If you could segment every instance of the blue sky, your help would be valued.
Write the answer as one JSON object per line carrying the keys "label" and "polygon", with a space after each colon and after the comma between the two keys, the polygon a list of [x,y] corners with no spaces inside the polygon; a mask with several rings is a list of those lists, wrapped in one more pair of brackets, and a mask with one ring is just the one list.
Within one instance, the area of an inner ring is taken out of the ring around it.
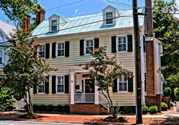
{"label": "blue sky", "polygon": [[[76,16],[89,14],[98,13],[102,12],[102,11],[106,6],[111,5],[116,8],[120,10],[132,9],[132,0],[108,0],[111,1],[117,1],[117,3],[111,3],[106,0],[38,0],[38,3],[42,5],[46,9],[46,13],[45,18],[48,19],[53,13],[57,14],[62,17],[66,18],[67,17],[71,17]],[[2,10],[0,10],[0,19],[5,21],[9,20]],[[138,0],[138,6],[144,6],[144,1],[146,0]],[[58,8],[55,8],[56,7]],[[53,8],[55,9],[52,9]]]}

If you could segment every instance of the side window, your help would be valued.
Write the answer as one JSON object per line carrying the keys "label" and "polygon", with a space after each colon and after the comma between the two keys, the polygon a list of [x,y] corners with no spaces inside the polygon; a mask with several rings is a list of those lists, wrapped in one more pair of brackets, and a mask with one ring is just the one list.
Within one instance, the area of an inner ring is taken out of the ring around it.
{"label": "side window", "polygon": [[87,54],[91,54],[89,53],[90,51],[89,50],[93,51],[94,49],[94,40],[92,39],[88,40],[85,40],[84,50],[85,52],[83,53]]}
{"label": "side window", "polygon": [[56,91],[57,93],[61,93],[65,92],[64,89],[65,88],[64,84],[65,86],[64,82],[65,84],[64,77],[65,76],[58,76],[57,79],[56,87]]}
{"label": "side window", "polygon": [[39,56],[41,57],[45,57],[45,51],[46,53],[45,46],[46,45],[40,45],[38,49]]}
{"label": "side window", "polygon": [[57,31],[58,30],[57,27],[58,23],[57,25],[57,20],[52,20],[51,23],[51,31],[54,32],[52,31]]}
{"label": "side window", "polygon": [[106,24],[113,24],[113,20],[114,16],[113,18],[113,12],[106,12]]}
{"label": "side window", "polygon": [[45,81],[42,81],[41,84],[40,83],[37,89],[37,92],[40,93],[45,93]]}
{"label": "side window", "polygon": [[119,36],[121,37],[117,37],[117,51],[120,51],[118,52],[123,51],[127,51],[127,40],[126,36]]}
{"label": "side window", "polygon": [[56,56],[58,57],[65,56],[65,43],[57,43],[57,47],[56,51],[57,49]]}
{"label": "side window", "polygon": [[119,92],[124,91],[128,91],[128,82],[127,78],[123,75],[121,75],[121,76],[118,80],[118,90]]}

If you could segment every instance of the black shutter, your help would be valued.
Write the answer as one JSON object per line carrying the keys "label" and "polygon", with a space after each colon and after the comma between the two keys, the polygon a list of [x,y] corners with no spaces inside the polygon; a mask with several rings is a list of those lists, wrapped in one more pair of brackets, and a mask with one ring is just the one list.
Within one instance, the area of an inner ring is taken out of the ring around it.
{"label": "black shutter", "polygon": [[65,57],[69,57],[69,47],[70,43],[71,42],[67,41],[65,43]]}
{"label": "black shutter", "polygon": [[143,49],[145,53],[146,51],[146,45],[145,36],[143,36]]}
{"label": "black shutter", "polygon": [[113,82],[114,86],[113,85],[113,90],[111,91],[116,92],[117,92],[117,80],[116,78]]}
{"label": "black shutter", "polygon": [[45,81],[45,93],[48,94],[49,94],[49,81],[49,77],[46,77],[46,78],[48,81]]}
{"label": "black shutter", "polygon": [[133,92],[133,78],[128,78],[128,92]]}
{"label": "black shutter", "polygon": [[116,36],[112,36],[114,37],[111,37],[111,52],[114,53],[116,52]]}
{"label": "black shutter", "polygon": [[46,53],[45,58],[49,58],[50,45],[48,42],[46,45],[45,43],[45,48],[46,52],[44,53]]}
{"label": "black shutter", "polygon": [[133,44],[132,39],[132,35],[127,35],[128,43],[128,52],[132,52],[133,50]]}
{"label": "black shutter", "polygon": [[65,93],[69,93],[69,75],[65,75]]}
{"label": "black shutter", "polygon": [[147,89],[146,84],[146,73],[144,73],[144,79],[145,91],[146,93],[146,87]]}
{"label": "black shutter", "polygon": [[84,40],[80,40],[80,56],[84,55]]}
{"label": "black shutter", "polygon": [[94,38],[94,48],[99,48],[99,38]]}
{"label": "black shutter", "polygon": [[52,76],[52,94],[56,93],[56,76]]}
{"label": "black shutter", "polygon": [[37,86],[35,84],[33,87],[33,93],[36,94],[37,92]]}
{"label": "black shutter", "polygon": [[52,58],[55,58],[56,56],[56,43],[52,43]]}

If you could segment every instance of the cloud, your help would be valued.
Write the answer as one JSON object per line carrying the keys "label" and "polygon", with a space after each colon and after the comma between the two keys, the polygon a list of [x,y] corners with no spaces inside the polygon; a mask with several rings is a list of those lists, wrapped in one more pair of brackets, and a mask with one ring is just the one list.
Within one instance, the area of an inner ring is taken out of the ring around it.
{"label": "cloud", "polygon": [[82,15],[86,14],[85,13],[84,11],[79,11],[79,9],[75,9],[74,12],[73,16]]}
{"label": "cloud", "polygon": [[78,14],[78,11],[80,10],[76,9],[75,10],[75,14]]}

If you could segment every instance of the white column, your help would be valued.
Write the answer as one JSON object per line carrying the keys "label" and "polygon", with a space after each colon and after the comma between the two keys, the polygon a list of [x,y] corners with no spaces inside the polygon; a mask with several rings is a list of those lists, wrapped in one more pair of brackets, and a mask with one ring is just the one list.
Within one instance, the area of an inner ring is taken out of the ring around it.
{"label": "white column", "polygon": [[74,72],[70,72],[70,76],[71,88],[71,103],[69,104],[74,104],[74,84],[75,83],[74,79],[75,81],[74,76]]}
{"label": "white column", "polygon": [[[95,85],[95,100],[95,104],[99,104],[99,93],[98,89],[99,87]],[[96,84],[96,78],[95,80],[95,84]]]}

